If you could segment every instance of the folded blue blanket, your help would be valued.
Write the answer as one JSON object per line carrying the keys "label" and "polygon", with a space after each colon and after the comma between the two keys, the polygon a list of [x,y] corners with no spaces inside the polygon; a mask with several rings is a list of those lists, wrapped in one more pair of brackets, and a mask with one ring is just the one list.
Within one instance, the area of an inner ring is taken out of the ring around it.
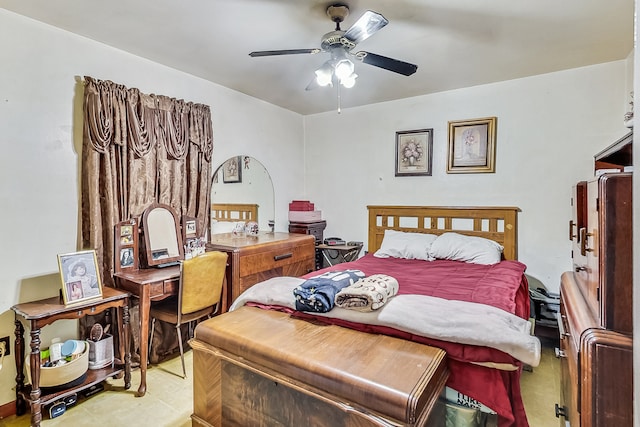
{"label": "folded blue blanket", "polygon": [[297,310],[302,311],[308,311],[324,313],[330,311],[334,306],[336,293],[345,287],[351,285],[366,275],[361,270],[344,270],[328,272],[308,279],[293,290]]}

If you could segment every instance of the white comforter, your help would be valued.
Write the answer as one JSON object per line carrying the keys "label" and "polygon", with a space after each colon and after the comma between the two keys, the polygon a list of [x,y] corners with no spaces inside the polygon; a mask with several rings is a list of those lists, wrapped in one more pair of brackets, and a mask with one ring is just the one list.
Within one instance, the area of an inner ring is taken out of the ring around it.
{"label": "white comforter", "polygon": [[[540,341],[532,335],[530,322],[500,309],[481,304],[451,300],[419,295],[398,295],[389,299],[387,303],[377,311],[363,312],[336,307],[326,313],[312,313],[315,315],[366,324],[385,326],[429,338],[458,343],[490,347],[500,350],[533,367],[538,366],[540,358]],[[305,280],[294,277],[277,277],[256,284],[240,295],[231,306],[229,312],[250,302],[288,307],[295,310],[295,301],[292,290]]]}

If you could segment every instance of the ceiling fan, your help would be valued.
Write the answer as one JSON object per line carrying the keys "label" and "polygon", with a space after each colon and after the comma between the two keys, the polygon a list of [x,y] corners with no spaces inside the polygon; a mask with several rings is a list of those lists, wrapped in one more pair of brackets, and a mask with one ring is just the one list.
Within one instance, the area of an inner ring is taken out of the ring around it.
{"label": "ceiling fan", "polygon": [[370,65],[408,76],[416,72],[417,65],[380,55],[364,51],[352,52],[356,45],[368,38],[388,24],[388,20],[382,15],[376,12],[368,10],[346,31],[341,30],[340,25],[349,14],[349,7],[342,3],[336,3],[327,8],[326,13],[336,25],[336,29],[322,36],[320,48],[256,51],[250,53],[250,57],[259,57],[298,54],[314,54],[325,52],[330,54],[331,58],[315,71],[315,77],[305,90],[310,90],[320,86],[333,85],[334,80],[347,88],[353,87],[357,76],[354,71],[353,58]]}

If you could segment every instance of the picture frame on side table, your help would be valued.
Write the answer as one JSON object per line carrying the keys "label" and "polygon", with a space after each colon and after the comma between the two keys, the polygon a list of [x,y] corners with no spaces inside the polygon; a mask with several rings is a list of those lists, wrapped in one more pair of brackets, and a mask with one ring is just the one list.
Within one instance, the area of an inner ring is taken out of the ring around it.
{"label": "picture frame on side table", "polygon": [[428,176],[432,175],[433,130],[434,129],[420,129],[422,130],[400,131],[396,131],[396,149],[395,176],[417,176],[421,175]]}
{"label": "picture frame on side table", "polygon": [[73,304],[85,301],[102,298],[102,285],[95,250],[87,250],[77,252],[58,255],[59,270],[62,283],[62,290],[63,300],[65,305]]}
{"label": "picture frame on side table", "polygon": [[448,122],[448,137],[449,141],[448,150],[447,173],[495,173],[496,131],[497,117],[487,117],[478,119],[451,121]]}
{"label": "picture frame on side table", "polygon": [[223,183],[241,183],[242,179],[241,156],[236,156],[227,160],[223,165]]}

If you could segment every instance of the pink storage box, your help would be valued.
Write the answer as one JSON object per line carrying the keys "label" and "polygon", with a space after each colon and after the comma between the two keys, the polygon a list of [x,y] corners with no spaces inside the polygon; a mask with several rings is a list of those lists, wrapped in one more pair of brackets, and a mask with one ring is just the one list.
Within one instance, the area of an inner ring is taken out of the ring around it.
{"label": "pink storage box", "polygon": [[315,207],[314,208],[314,203],[312,203],[308,201],[297,200],[293,200],[293,201],[289,203],[289,211],[314,211]]}
{"label": "pink storage box", "polygon": [[316,222],[322,220],[321,211],[317,210],[312,211],[289,211],[288,219],[292,222]]}

